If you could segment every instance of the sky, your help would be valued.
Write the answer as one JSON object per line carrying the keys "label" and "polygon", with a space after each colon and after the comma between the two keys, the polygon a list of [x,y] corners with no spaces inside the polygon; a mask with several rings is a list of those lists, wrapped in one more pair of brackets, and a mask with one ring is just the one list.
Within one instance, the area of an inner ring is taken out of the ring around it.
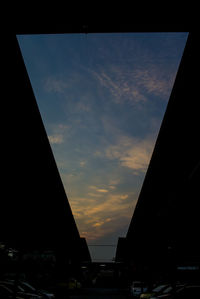
{"label": "sky", "polygon": [[[120,33],[21,35],[17,36],[27,70],[41,115],[56,162],[81,238],[85,236],[93,260],[112,260],[115,254],[118,237],[125,237],[134,211],[155,144],[187,39],[188,34],[183,32],[175,33]],[[100,247],[95,245],[114,245]]]}

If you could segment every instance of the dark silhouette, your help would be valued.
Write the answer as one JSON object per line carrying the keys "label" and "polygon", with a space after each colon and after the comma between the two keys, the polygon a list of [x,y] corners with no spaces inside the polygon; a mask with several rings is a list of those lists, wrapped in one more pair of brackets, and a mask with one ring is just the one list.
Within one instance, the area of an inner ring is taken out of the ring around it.
{"label": "dark silhouette", "polygon": [[[157,140],[150,164],[145,178],[139,198],[126,238],[126,250],[124,250],[124,260],[144,278],[150,275],[156,278],[162,277],[166,279],[175,279],[175,275],[179,275],[176,271],[177,266],[183,264],[200,266],[200,245],[198,241],[200,223],[199,210],[198,206],[200,195],[199,187],[200,177],[200,145],[199,141],[200,127],[199,106],[197,98],[198,90],[198,76],[194,71],[199,65],[199,51],[198,36],[193,32],[189,34],[187,42],[167,108]],[[118,247],[120,248],[122,240],[119,239]]]}

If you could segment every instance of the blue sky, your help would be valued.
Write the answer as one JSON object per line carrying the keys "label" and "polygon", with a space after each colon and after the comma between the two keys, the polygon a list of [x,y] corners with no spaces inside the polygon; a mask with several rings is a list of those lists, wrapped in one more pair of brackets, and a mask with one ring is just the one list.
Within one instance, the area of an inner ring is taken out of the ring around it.
{"label": "blue sky", "polygon": [[[187,33],[112,33],[108,34],[69,34],[47,35],[19,35],[18,40],[39,108],[64,186],[81,236],[86,238],[89,244],[117,244],[118,237],[126,235],[142,185],[165,111],[187,38]],[[115,247],[98,250],[98,247],[90,247],[93,259],[111,259],[114,255]]]}

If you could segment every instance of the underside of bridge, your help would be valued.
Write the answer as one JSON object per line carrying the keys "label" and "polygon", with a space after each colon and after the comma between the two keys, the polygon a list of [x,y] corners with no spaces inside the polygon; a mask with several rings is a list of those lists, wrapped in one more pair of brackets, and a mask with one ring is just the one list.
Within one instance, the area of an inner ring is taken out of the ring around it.
{"label": "underside of bridge", "polygon": [[125,240],[120,240],[117,253],[117,259],[125,260],[128,264],[132,265],[132,269],[148,269],[148,271],[154,271],[166,273],[179,265],[200,265],[200,246],[198,239],[200,223],[199,210],[199,205],[200,191],[199,187],[200,169],[200,150],[199,135],[200,127],[199,106],[197,98],[198,90],[198,77],[195,71],[199,65],[199,54],[198,38],[195,33],[190,33],[189,36],[168,105],[150,163],[141,191],[135,211]]}
{"label": "underside of bridge", "polygon": [[[195,71],[199,69],[199,53],[198,38],[196,32],[190,32],[185,50],[171,95],[167,109],[139,198],[126,238],[120,240],[116,259],[125,262],[134,269],[143,267],[151,271],[153,267],[165,272],[167,267],[186,262],[200,263],[200,246],[198,240],[200,223],[199,210],[200,145],[199,140],[200,121],[198,105],[198,77]],[[52,248],[64,255],[68,252],[68,260],[75,259],[90,260],[88,249],[85,241],[80,238],[56,165],[25,68],[15,34],[22,32],[31,33],[29,27],[20,26],[17,30],[12,30],[10,34],[6,35],[1,47],[2,53],[2,73],[3,77],[2,92],[2,115],[4,119],[2,137],[3,142],[2,165],[3,173],[2,177],[1,222],[1,240],[19,249],[25,249]],[[52,26],[39,30],[37,25],[37,33],[70,32],[72,27],[68,30],[62,26],[52,30]],[[83,257],[80,257],[79,247],[82,246]],[[72,31],[77,32],[77,25]],[[82,31],[90,29],[81,27]],[[130,30],[134,31],[132,26]]]}

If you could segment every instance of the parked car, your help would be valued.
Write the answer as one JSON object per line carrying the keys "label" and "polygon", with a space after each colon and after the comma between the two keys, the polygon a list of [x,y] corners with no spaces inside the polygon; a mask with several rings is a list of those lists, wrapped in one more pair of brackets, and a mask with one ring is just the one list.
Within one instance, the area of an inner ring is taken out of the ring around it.
{"label": "parked car", "polygon": [[145,282],[137,281],[133,281],[133,283],[131,285],[130,289],[131,295],[135,297],[139,297],[142,292],[146,292],[148,289],[146,284],[143,283]]}
{"label": "parked car", "polygon": [[[13,299],[14,297],[14,290],[13,288],[3,284],[0,284],[0,298],[5,299]],[[27,292],[22,292],[19,290],[17,290],[16,299],[42,299],[44,298],[36,294],[26,293]]]}
{"label": "parked car", "polygon": [[157,295],[163,294],[161,293],[171,285],[167,284],[159,284],[161,285],[157,285],[156,287],[149,291],[144,292],[140,295],[140,299],[148,299],[154,296],[159,296]]}
{"label": "parked car", "polygon": [[176,292],[180,289],[184,287],[184,285],[182,284],[177,284],[177,286],[176,284],[174,288],[171,284],[168,288],[167,288],[163,290],[160,294],[156,295],[154,295],[151,297],[149,298],[152,299],[160,299],[158,298],[163,299],[161,298],[166,299],[170,299],[173,295]]}
{"label": "parked car", "polygon": [[164,298],[171,299],[193,299],[200,298],[200,285],[187,285],[181,288],[178,288],[174,293],[167,297],[156,296],[150,298],[152,299]]}
{"label": "parked car", "polygon": [[[2,285],[0,285],[0,298],[9,299],[13,299],[13,291],[11,289],[6,286]],[[16,299],[23,299],[25,298],[21,297],[17,296]]]}
{"label": "parked car", "polygon": [[[28,282],[22,281],[19,280],[17,284],[17,290],[18,294],[26,294],[36,296],[37,294],[38,298],[43,298],[53,299],[55,298],[54,294],[49,293],[48,291],[42,290],[38,290],[35,288],[30,284]],[[0,283],[6,286],[7,286],[13,290],[14,288],[15,281],[13,280],[4,280],[6,281],[1,281]]]}
{"label": "parked car", "polygon": [[19,281],[19,286],[23,288],[25,292],[26,291],[31,292],[31,291],[43,296],[44,298],[53,299],[55,298],[55,295],[54,294],[49,292],[45,290],[39,289],[34,288],[32,285],[27,282],[23,281]]}

